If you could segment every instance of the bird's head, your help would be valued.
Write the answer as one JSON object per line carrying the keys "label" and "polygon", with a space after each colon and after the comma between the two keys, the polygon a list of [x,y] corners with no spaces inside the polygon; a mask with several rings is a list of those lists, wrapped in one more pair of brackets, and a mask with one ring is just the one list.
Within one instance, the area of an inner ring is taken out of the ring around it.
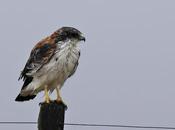
{"label": "bird's head", "polygon": [[78,30],[72,27],[63,27],[61,28],[56,31],[58,35],[57,39],[59,43],[59,41],[64,41],[64,42],[68,41],[72,41],[72,43],[77,43],[81,41],[85,41],[85,38],[82,33]]}

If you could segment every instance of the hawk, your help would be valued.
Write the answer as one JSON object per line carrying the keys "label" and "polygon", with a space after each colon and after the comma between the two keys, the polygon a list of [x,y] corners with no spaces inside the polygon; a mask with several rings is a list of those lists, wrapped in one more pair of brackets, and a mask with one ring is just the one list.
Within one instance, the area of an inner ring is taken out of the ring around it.
{"label": "hawk", "polygon": [[30,54],[30,56],[25,66],[20,75],[19,80],[23,79],[24,83],[21,90],[19,94],[16,98],[15,101],[20,101],[20,102],[29,100],[35,98],[38,93],[42,91],[44,91],[45,102],[47,103],[51,102],[48,91],[52,93],[55,89],[57,93],[57,97],[56,101],[61,102],[62,102],[62,99],[60,95],[60,90],[67,79],[72,76],[75,72],[77,68],[80,55],[80,50],[79,45],[80,41],[85,41],[85,38],[82,33],[78,30],[72,27],[62,27],[49,36],[38,42],[32,50]]}

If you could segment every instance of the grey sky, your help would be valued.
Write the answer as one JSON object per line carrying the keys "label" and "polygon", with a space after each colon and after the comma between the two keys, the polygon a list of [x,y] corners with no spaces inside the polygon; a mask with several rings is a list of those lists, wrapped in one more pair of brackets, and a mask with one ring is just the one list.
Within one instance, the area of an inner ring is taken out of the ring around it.
{"label": "grey sky", "polygon": [[[66,113],[66,122],[73,123],[96,123],[115,124],[138,125],[146,125],[175,126],[175,118],[174,114],[175,106],[175,68],[175,8],[174,9],[175,1],[171,0],[108,0],[85,0],[63,1],[55,0],[51,1],[35,0],[26,1],[22,0],[0,0],[0,32],[1,36],[0,41],[1,46],[0,57],[1,61],[0,68],[1,89],[0,94],[1,103],[0,114],[0,121],[37,121],[39,109],[38,103],[43,100],[43,93],[39,94],[35,100],[29,102],[17,103],[14,100],[21,88],[22,81],[18,82],[17,80],[20,72],[23,68],[29,56],[30,51],[35,43],[59,28],[63,26],[72,26],[78,29],[84,33],[87,39],[86,43],[81,45],[81,55],[79,67],[75,75],[67,81],[62,90],[62,96],[69,107]],[[25,128],[25,130],[37,130],[36,125],[18,125],[16,126],[0,125],[0,130],[21,130]],[[109,128],[87,128],[75,126],[66,126],[64,130],[107,130]],[[117,130],[130,130],[125,128],[117,128]]]}

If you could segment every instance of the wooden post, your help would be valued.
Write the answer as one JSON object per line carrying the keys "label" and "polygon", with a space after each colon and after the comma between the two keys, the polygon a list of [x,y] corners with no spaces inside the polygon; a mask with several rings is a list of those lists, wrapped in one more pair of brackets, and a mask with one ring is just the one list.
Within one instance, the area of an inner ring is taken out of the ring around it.
{"label": "wooden post", "polygon": [[64,130],[64,119],[65,111],[67,108],[63,103],[51,102],[49,103],[41,103],[39,116],[38,119],[38,130]]}

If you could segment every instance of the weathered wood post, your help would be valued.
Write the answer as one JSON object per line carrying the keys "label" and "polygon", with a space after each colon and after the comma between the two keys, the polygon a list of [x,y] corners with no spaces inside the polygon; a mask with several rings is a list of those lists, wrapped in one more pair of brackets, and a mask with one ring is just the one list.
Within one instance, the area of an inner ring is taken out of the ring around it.
{"label": "weathered wood post", "polygon": [[67,108],[63,103],[51,102],[49,103],[41,103],[40,106],[40,110],[38,120],[38,130],[64,130],[64,123],[65,111]]}

